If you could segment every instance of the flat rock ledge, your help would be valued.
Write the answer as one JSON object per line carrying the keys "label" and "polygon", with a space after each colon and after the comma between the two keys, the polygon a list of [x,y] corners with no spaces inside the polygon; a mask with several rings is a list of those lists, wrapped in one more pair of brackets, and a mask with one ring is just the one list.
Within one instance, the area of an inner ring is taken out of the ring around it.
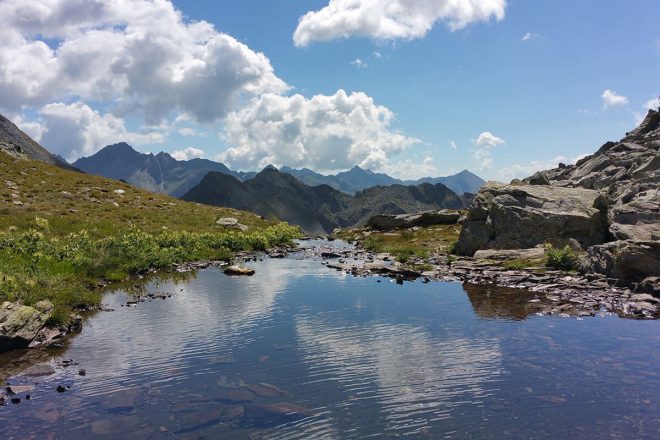
{"label": "flat rock ledge", "polygon": [[[506,269],[501,262],[521,257],[520,251],[504,250],[500,251],[492,250],[481,251],[473,257],[459,257],[454,261],[449,261],[445,255],[430,259],[431,266],[429,270],[419,271],[405,267],[396,261],[388,254],[376,254],[358,249],[336,251],[340,258],[321,262],[328,267],[356,276],[385,276],[395,279],[398,283],[420,279],[424,282],[436,281],[462,282],[466,285],[476,285],[515,289],[522,293],[527,291],[530,308],[538,315],[555,315],[565,317],[594,316],[605,313],[614,313],[624,318],[645,319],[660,319],[660,278],[650,277],[639,283],[625,284],[618,279],[599,274],[582,274],[549,269],[541,266],[522,269]],[[544,256],[541,247],[523,250],[524,258],[534,259]],[[309,250],[312,255],[318,257],[328,250]]]}

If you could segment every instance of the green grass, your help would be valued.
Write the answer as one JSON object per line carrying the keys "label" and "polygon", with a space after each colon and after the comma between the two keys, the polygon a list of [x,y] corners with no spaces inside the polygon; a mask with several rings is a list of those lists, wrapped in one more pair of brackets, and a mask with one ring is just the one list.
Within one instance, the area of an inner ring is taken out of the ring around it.
{"label": "green grass", "polygon": [[404,230],[389,232],[373,232],[364,238],[361,230],[346,230],[339,233],[336,237],[351,241],[360,241],[363,249],[377,253],[388,253],[394,256],[400,263],[407,263],[415,257],[425,259],[434,254],[448,253],[456,241],[460,232],[460,225],[441,225],[425,228],[421,228],[415,231],[409,230]]}
{"label": "green grass", "polygon": [[[165,269],[177,263],[211,259],[230,260],[235,252],[247,250],[264,250],[274,246],[288,244],[302,233],[299,229],[283,223],[269,222],[254,214],[185,202],[163,195],[146,192],[117,181],[63,170],[41,162],[18,160],[0,153],[0,303],[5,300],[31,305],[43,299],[50,299],[56,306],[51,320],[52,325],[66,323],[73,310],[98,304],[102,294],[96,286],[100,280],[115,282],[155,269]],[[226,229],[215,224],[219,217],[234,217],[249,228],[246,232]],[[19,199],[24,205],[13,204]]]}

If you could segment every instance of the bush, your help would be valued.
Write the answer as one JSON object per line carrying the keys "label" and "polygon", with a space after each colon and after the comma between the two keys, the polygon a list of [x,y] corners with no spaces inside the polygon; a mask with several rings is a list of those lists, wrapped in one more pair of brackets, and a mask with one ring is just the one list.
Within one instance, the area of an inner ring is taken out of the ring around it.
{"label": "bush", "polygon": [[568,271],[577,269],[578,263],[578,258],[574,251],[567,245],[563,248],[556,248],[549,243],[545,245],[546,265],[552,268]]}

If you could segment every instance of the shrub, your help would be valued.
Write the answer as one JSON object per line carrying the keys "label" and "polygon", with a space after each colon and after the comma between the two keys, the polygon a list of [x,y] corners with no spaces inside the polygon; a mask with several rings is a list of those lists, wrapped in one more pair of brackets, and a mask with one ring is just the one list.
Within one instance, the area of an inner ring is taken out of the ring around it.
{"label": "shrub", "polygon": [[568,271],[577,269],[578,263],[578,258],[574,251],[567,245],[563,248],[556,248],[551,244],[547,243],[545,246],[545,253],[547,261],[546,266],[553,268]]}

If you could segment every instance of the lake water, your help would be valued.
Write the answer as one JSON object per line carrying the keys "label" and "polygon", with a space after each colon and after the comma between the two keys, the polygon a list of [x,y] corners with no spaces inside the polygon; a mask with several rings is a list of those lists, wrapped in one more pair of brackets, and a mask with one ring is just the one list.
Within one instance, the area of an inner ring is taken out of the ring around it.
{"label": "lake water", "polygon": [[[23,381],[39,382],[28,400],[0,408],[0,438],[110,438],[335,439],[392,438],[660,438],[660,321],[623,320],[611,315],[583,319],[534,316],[529,306],[530,294],[450,283],[406,282],[401,286],[385,278],[355,278],[327,268],[318,260],[292,257],[247,263],[256,269],[254,277],[228,277],[215,268],[201,270],[185,279],[150,280],[146,290],[176,294],[170,299],[143,302],[134,307],[122,307],[130,297],[124,291],[108,295],[104,301],[116,309],[90,318],[82,333],[72,340],[65,354],[52,360],[53,365],[70,358],[79,365],[56,368],[55,375]],[[56,386],[70,387],[58,394]]]}

